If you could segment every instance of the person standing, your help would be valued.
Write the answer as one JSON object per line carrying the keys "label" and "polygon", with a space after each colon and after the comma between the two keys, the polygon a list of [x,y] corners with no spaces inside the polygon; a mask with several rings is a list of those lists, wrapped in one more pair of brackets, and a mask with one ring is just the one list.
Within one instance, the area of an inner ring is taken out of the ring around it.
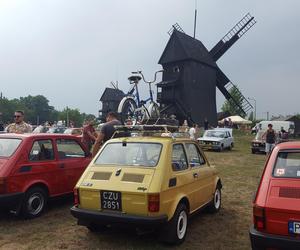
{"label": "person standing", "polygon": [[205,118],[204,123],[204,130],[208,130],[209,128],[209,123],[207,119],[208,118]]}
{"label": "person standing", "polygon": [[195,140],[196,138],[196,130],[197,126],[198,125],[194,124],[193,125],[189,130],[190,139]]}
{"label": "person standing", "polygon": [[84,145],[91,151],[92,146],[96,140],[97,136],[96,132],[93,126],[94,124],[93,120],[87,120],[85,126],[83,128],[82,140],[81,140]]}
{"label": "person standing", "polygon": [[273,131],[273,126],[272,124],[268,124],[268,128],[266,132],[263,134],[262,139],[264,139],[266,140],[266,144],[265,151],[267,155],[269,155],[274,147],[275,147],[276,138],[276,134],[274,130]]}
{"label": "person standing", "polygon": [[32,127],[28,123],[24,122],[24,112],[20,110],[16,110],[14,114],[14,120],[15,122],[8,125],[5,130],[6,130],[7,133],[31,133],[32,131]]}
{"label": "person standing", "polygon": [[117,115],[115,112],[109,112],[107,115],[106,119],[106,123],[103,125],[99,134],[97,137],[93,147],[92,154],[93,158],[95,156],[103,144],[110,139],[113,135],[115,131],[115,130],[114,126],[118,125],[122,125],[120,121],[118,120]]}

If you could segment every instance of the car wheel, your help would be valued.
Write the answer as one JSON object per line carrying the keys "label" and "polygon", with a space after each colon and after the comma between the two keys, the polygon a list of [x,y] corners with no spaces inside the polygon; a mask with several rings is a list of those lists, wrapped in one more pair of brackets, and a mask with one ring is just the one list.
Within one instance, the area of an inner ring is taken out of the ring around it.
{"label": "car wheel", "polygon": [[186,205],[182,203],[180,203],[177,208],[172,218],[167,224],[165,229],[163,230],[166,231],[162,233],[163,241],[170,244],[174,244],[178,245],[184,242],[186,236],[188,224],[188,211]]}
{"label": "car wheel", "polygon": [[255,154],[256,152],[256,150],[254,149],[252,149],[252,154]]}
{"label": "car wheel", "polygon": [[35,218],[41,215],[47,205],[47,193],[43,188],[39,187],[33,187],[28,190],[25,194],[23,199],[22,208],[22,215],[26,218],[30,219]]}
{"label": "car wheel", "polygon": [[91,224],[87,226],[87,229],[91,232],[96,232],[94,233],[99,232],[103,232],[107,229],[106,225],[100,225],[91,223]]}
{"label": "car wheel", "polygon": [[221,188],[218,186],[215,191],[214,194],[214,195],[213,199],[208,207],[208,211],[212,213],[216,213],[220,210],[221,206]]}

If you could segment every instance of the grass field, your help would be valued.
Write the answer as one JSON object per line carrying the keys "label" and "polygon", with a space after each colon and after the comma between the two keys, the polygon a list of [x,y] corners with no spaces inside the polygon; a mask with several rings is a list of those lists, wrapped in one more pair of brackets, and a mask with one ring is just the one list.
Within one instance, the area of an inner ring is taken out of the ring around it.
{"label": "grass field", "polygon": [[256,190],[266,157],[265,155],[252,155],[250,152],[250,142],[253,136],[235,131],[235,148],[231,151],[225,151],[221,153],[211,152],[207,152],[210,163],[215,165],[219,171],[222,179],[223,185],[222,195],[223,203],[221,211],[214,215],[203,212],[193,216],[190,221],[188,234],[185,243],[178,247],[172,247],[166,246],[158,242],[155,233],[139,236],[133,231],[117,229],[101,234],[92,234],[85,228],[76,225],[76,221],[70,214],[69,209],[72,204],[72,198],[58,200],[50,203],[50,207],[44,215],[37,219],[28,221],[19,219],[11,215],[4,214],[0,214],[0,249],[172,249],[226,249],[230,250],[239,249],[250,249],[250,243],[248,233],[248,229],[251,223],[252,205],[251,207],[252,198]]}

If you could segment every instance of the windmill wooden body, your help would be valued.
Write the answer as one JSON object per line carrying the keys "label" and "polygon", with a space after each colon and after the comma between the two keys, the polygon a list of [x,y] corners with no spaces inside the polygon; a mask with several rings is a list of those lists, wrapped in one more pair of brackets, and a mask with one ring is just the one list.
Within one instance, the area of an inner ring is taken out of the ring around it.
{"label": "windmill wooden body", "polygon": [[175,115],[179,121],[187,120],[191,123],[203,124],[205,117],[213,125],[217,125],[216,90],[216,86],[230,103],[236,106],[239,115],[244,115],[253,107],[238,89],[221,70],[216,63],[221,56],[240,38],[257,22],[253,18],[250,14],[246,14],[210,51],[200,41],[184,33],[182,29],[177,24],[173,26],[171,36],[159,61],[164,70],[162,80],[157,86],[158,90],[157,95],[157,100],[160,104],[160,111],[162,115]]}

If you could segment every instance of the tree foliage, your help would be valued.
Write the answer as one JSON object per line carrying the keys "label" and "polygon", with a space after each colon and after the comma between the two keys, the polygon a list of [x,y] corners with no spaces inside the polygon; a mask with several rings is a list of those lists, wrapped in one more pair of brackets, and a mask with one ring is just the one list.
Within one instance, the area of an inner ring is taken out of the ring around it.
{"label": "tree foliage", "polygon": [[[235,103],[231,100],[226,100],[221,108],[222,111],[225,112],[227,111],[233,115],[239,115],[245,118],[245,115],[240,113],[239,109]],[[233,88],[229,90],[229,92],[233,99],[241,106],[242,106],[243,98],[243,96],[241,96],[238,89],[237,90]]]}
{"label": "tree foliage", "polygon": [[62,120],[66,123],[72,121],[75,126],[82,126],[83,121],[88,117],[96,118],[93,114],[80,113],[79,109],[71,109],[67,107],[62,111],[55,110],[55,108],[49,105],[49,100],[42,95],[33,96],[29,95],[30,96],[12,99],[10,100],[4,97],[0,98],[0,122],[9,123],[13,121],[13,115],[16,110],[20,110],[24,111],[25,115],[25,120],[33,124],[41,124],[47,121],[52,122]]}

